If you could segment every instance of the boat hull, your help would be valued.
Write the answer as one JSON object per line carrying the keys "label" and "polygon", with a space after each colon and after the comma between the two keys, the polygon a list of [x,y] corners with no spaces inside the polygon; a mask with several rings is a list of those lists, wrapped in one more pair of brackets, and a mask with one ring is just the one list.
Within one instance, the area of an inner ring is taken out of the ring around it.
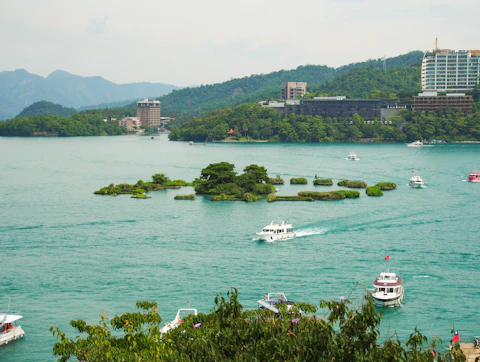
{"label": "boat hull", "polygon": [[413,182],[409,183],[409,186],[413,188],[420,188],[424,187],[424,183],[416,183]]}
{"label": "boat hull", "polygon": [[401,294],[391,298],[387,297],[380,296],[376,296],[372,294],[373,303],[377,306],[382,307],[392,307],[401,306],[402,300],[403,302],[404,295],[403,290]]}
{"label": "boat hull", "polygon": [[25,334],[23,330],[20,326],[15,326],[14,328],[6,333],[1,333],[0,331],[0,346],[6,345],[15,340],[22,338]]}
{"label": "boat hull", "polygon": [[260,233],[256,233],[260,240],[267,242],[272,242],[280,240],[285,240],[294,238],[296,236],[296,232],[288,233],[276,234],[272,233],[268,233],[258,232]]}

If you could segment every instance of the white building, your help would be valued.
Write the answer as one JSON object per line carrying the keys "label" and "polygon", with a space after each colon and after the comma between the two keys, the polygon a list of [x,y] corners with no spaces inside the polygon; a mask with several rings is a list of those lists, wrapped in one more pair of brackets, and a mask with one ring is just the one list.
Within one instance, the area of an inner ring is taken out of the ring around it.
{"label": "white building", "polygon": [[422,90],[455,91],[464,91],[472,89],[479,83],[480,71],[480,50],[453,50],[437,49],[425,53],[422,63]]}

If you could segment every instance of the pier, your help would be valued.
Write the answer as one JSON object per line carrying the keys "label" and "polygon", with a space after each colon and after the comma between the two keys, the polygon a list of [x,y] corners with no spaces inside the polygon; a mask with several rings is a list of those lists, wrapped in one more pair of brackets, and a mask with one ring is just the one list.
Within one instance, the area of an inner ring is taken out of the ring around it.
{"label": "pier", "polygon": [[460,343],[460,347],[467,359],[465,360],[468,362],[475,362],[476,358],[480,356],[480,350],[478,347],[474,347],[472,343]]}

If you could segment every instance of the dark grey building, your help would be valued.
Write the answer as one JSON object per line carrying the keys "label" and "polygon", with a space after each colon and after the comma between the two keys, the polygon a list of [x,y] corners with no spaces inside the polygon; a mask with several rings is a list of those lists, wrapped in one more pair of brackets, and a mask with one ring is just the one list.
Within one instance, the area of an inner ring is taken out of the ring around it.
{"label": "dark grey building", "polygon": [[382,101],[379,99],[346,99],[342,97],[334,98],[336,97],[326,97],[322,99],[301,100],[299,105],[290,105],[286,104],[284,109],[285,115],[292,114],[318,116],[336,118],[344,118],[353,116],[355,113],[366,119],[381,119]]}

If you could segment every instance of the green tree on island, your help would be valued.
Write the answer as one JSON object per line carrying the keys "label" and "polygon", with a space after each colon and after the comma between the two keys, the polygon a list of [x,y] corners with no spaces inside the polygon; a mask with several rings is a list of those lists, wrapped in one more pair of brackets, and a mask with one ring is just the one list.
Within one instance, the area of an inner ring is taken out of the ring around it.
{"label": "green tree on island", "polygon": [[333,301],[321,301],[319,307],[305,303],[295,303],[290,311],[282,303],[276,315],[267,310],[244,310],[238,299],[237,289],[233,288],[225,297],[218,294],[215,298],[215,306],[209,314],[188,315],[178,327],[164,334],[160,333],[161,319],[156,302],[137,302],[138,312],[129,312],[108,320],[103,313],[99,324],[89,325],[83,320],[70,321],[70,325],[81,335],[73,339],[68,338],[59,328],[51,327],[52,334],[58,339],[53,348],[53,354],[63,362],[71,359],[86,361],[265,361],[320,361],[371,362],[409,361],[414,362],[466,360],[457,342],[450,352],[438,353],[440,339],[433,337],[430,342],[416,327],[406,342],[399,340],[395,332],[381,341],[379,329],[382,313],[377,311],[367,293],[361,306],[355,308],[349,300]]}

